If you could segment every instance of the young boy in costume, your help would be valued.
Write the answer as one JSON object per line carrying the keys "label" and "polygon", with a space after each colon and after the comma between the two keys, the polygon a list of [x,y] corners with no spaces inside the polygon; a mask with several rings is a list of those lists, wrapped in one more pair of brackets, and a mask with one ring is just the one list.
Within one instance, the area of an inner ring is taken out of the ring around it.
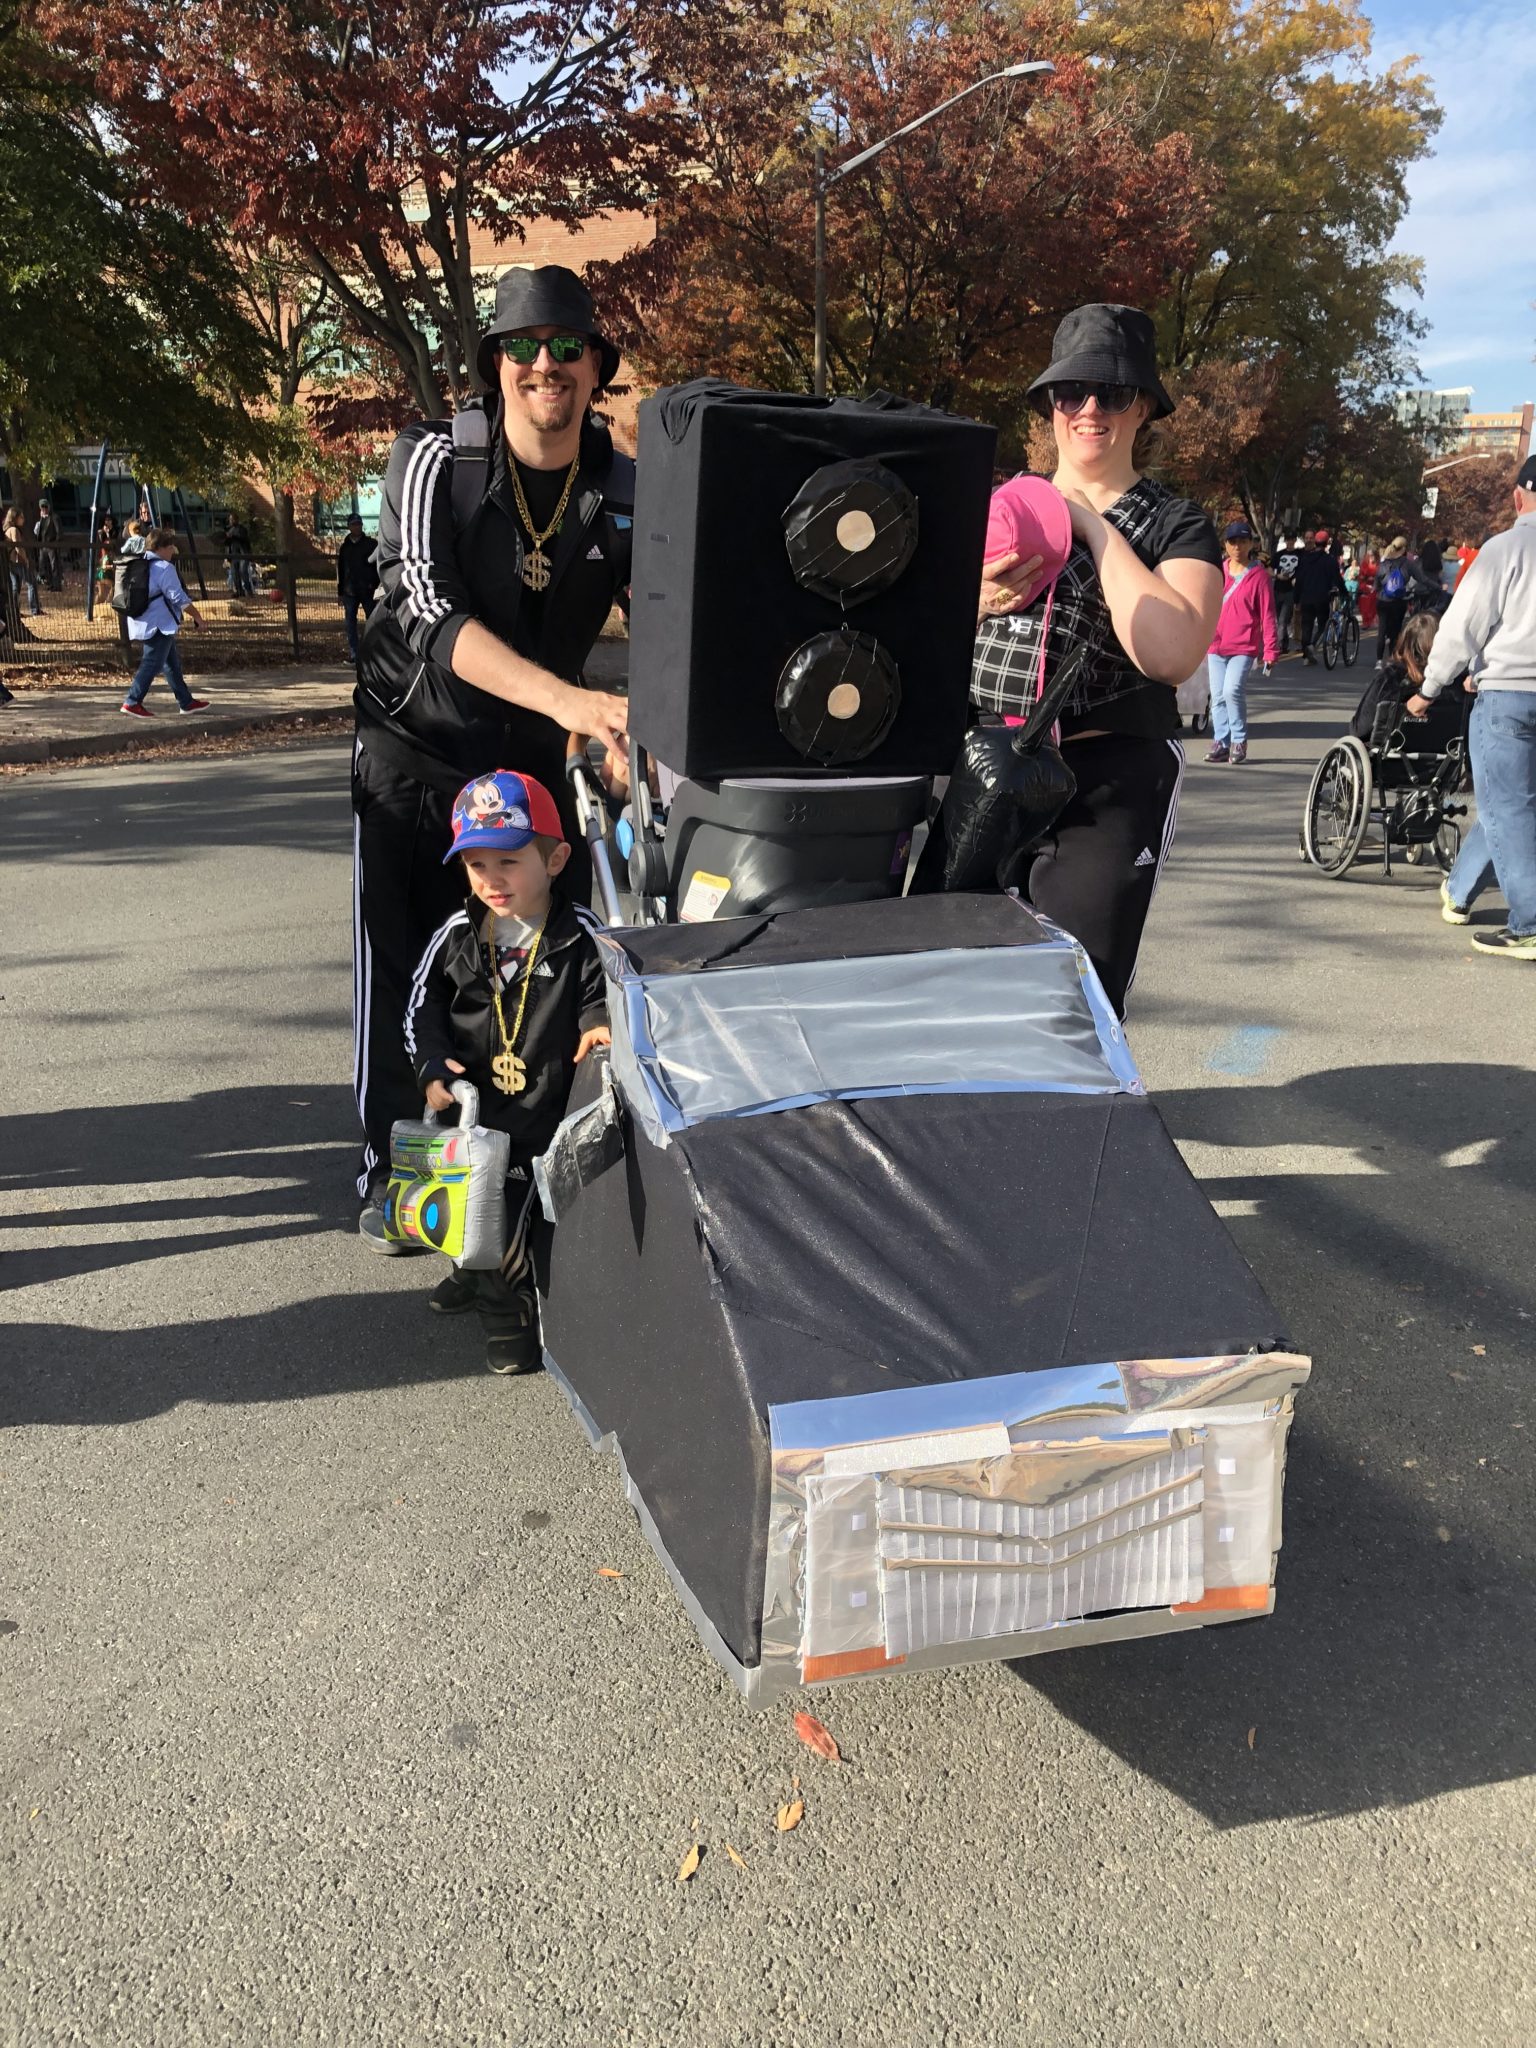
{"label": "young boy in costume", "polygon": [[455,1270],[434,1289],[429,1305],[440,1314],[479,1308],[487,1340],[487,1365],[500,1374],[535,1369],[541,1357],[534,1254],[547,1246],[547,1227],[537,1200],[530,1165],[547,1147],[564,1113],[576,1066],[596,1047],[609,1045],[603,973],[594,943],[558,882],[571,854],[552,795],[533,777],[499,769],[468,784],[453,802],[453,843],[444,861],[459,859],[473,900],[437,929],[416,969],[405,1021],[405,1044],[430,1108],[440,1113],[456,1109],[449,1083],[463,1075],[479,1089],[481,1124],[507,1132],[512,1141],[508,1193],[509,1244],[499,1273]]}

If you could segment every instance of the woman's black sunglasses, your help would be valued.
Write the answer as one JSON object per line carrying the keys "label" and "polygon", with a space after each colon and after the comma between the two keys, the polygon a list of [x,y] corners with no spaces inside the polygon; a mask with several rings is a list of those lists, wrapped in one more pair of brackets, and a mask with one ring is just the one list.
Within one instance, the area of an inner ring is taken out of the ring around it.
{"label": "woman's black sunglasses", "polygon": [[1137,386],[1126,384],[1107,384],[1072,380],[1055,383],[1049,386],[1049,396],[1054,409],[1068,416],[1078,414],[1091,396],[1101,413],[1120,415],[1128,411],[1140,394]]}
{"label": "woman's black sunglasses", "polygon": [[547,346],[553,360],[560,365],[581,360],[587,348],[587,337],[576,334],[557,334],[546,339],[522,335],[508,335],[500,338],[500,346],[505,355],[520,366],[530,366],[537,361],[541,349]]}

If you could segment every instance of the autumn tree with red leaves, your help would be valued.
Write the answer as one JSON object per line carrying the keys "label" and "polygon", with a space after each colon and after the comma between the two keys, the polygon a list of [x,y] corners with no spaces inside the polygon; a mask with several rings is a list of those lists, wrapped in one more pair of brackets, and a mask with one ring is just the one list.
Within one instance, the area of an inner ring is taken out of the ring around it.
{"label": "autumn tree with red leaves", "polygon": [[657,244],[609,267],[606,282],[631,307],[631,357],[654,382],[710,371],[745,381],[804,387],[810,383],[813,311],[811,156],[819,140],[832,162],[893,131],[977,79],[1017,61],[1052,57],[1056,77],[1009,83],[968,100],[834,188],[829,198],[829,382],[835,391],[884,387],[1009,425],[1020,443],[1022,388],[1042,361],[1055,323],[1071,306],[1093,299],[1154,303],[1189,253],[1207,202],[1207,183],[1177,136],[1145,148],[1101,101],[1091,67],[1066,47],[1063,11],[1049,6],[1003,15],[962,0],[940,0],[917,17],[884,9],[857,21],[800,16],[793,31],[765,22],[735,40],[725,67],[698,49],[667,83],[687,120],[696,172],[662,207]]}
{"label": "autumn tree with red leaves", "polygon": [[675,113],[650,90],[655,75],[676,70],[682,41],[713,49],[742,0],[575,0],[571,5],[486,5],[483,0],[334,0],[209,0],[190,8],[181,0],[36,0],[38,21],[59,47],[88,62],[115,129],[147,179],[198,219],[218,220],[237,241],[278,246],[321,281],[351,332],[393,359],[413,403],[430,416],[473,390],[475,342],[484,324],[487,292],[472,263],[471,234],[477,228],[514,247],[534,220],[578,227],[596,214],[644,205],[665,175],[680,137]]}

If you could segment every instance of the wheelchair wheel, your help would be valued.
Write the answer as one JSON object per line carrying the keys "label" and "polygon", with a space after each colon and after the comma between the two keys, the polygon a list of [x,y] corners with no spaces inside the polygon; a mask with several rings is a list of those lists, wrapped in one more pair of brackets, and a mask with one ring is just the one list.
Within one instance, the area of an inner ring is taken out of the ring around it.
{"label": "wheelchair wheel", "polygon": [[1352,668],[1358,656],[1360,645],[1360,625],[1357,617],[1351,616],[1345,621],[1342,632],[1342,651],[1344,667]]}
{"label": "wheelchair wheel", "polygon": [[1370,811],[1372,775],[1369,755],[1362,743],[1351,735],[1331,746],[1317,765],[1308,793],[1303,821],[1302,841],[1305,857],[1328,878],[1340,878],[1355,860],[1365,836]]}
{"label": "wheelchair wheel", "polygon": [[1335,618],[1331,617],[1325,627],[1322,637],[1322,655],[1324,664],[1327,670],[1332,671],[1337,664],[1339,652],[1338,626]]}
{"label": "wheelchair wheel", "polygon": [[1432,850],[1435,863],[1442,875],[1449,875],[1459,855],[1461,847],[1461,828],[1452,820],[1443,820],[1432,843]]}

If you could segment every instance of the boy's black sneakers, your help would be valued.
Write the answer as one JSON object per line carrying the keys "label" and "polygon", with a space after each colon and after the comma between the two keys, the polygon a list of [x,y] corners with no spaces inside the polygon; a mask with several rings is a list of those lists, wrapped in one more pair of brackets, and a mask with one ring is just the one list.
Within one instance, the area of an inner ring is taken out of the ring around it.
{"label": "boy's black sneakers", "polygon": [[532,1291],[519,1289],[504,1310],[499,1310],[494,1320],[486,1318],[486,1364],[489,1371],[504,1376],[536,1371],[542,1365],[542,1343],[536,1297]]}
{"label": "boy's black sneakers", "polygon": [[473,1277],[454,1266],[450,1272],[432,1291],[428,1298],[428,1308],[438,1315],[452,1315],[462,1313],[474,1307],[477,1299],[477,1288]]}

